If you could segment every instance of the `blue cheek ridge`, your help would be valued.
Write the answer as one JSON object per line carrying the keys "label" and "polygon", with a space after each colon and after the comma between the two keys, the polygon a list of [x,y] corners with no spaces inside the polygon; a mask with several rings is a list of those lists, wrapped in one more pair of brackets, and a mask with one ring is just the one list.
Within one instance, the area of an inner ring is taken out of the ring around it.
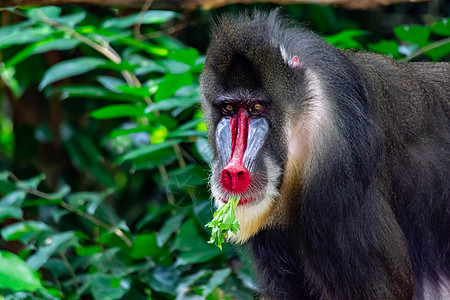
{"label": "blue cheek ridge", "polygon": [[231,130],[230,117],[224,117],[218,122],[216,129],[216,146],[218,151],[218,155],[221,163],[225,166],[231,158]]}
{"label": "blue cheek ridge", "polygon": [[243,159],[243,163],[247,170],[251,172],[254,168],[258,157],[265,143],[266,138],[269,130],[268,121],[264,118],[257,118],[251,120],[248,130],[247,145],[244,155]]}

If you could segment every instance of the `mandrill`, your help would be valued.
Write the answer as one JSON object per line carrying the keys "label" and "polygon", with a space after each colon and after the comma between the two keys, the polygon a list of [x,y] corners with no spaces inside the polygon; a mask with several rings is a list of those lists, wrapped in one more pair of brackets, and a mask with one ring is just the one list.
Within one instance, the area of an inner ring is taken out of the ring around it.
{"label": "mandrill", "polygon": [[450,299],[450,63],[400,63],[382,55],[336,49],[315,34],[283,19],[278,11],[266,13],[256,11],[236,17],[223,17],[214,28],[201,79],[202,105],[208,127],[208,137],[214,153],[210,183],[216,206],[221,207],[231,195],[241,197],[235,213],[242,229],[232,238],[235,242],[247,244],[252,254],[264,299],[321,299],[342,300],[363,299]]}

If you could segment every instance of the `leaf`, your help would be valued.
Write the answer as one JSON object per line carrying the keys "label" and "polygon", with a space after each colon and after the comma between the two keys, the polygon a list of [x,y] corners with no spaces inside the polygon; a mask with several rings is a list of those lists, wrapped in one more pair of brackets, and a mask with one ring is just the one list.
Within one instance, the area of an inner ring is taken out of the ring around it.
{"label": "leaf", "polygon": [[58,17],[55,21],[60,24],[73,28],[73,27],[82,21],[86,18],[86,13],[85,11],[81,11],[79,12],[62,16]]}
{"label": "leaf", "polygon": [[200,156],[205,163],[210,164],[213,158],[213,152],[211,146],[210,146],[208,141],[204,138],[200,138],[196,140],[195,145],[197,150],[200,155]]}
{"label": "leaf", "polygon": [[152,270],[152,272],[143,274],[138,278],[142,281],[148,284],[154,291],[162,293],[166,293],[170,295],[175,295],[176,291],[175,287],[177,286],[180,279],[181,271],[176,269],[172,266],[168,267],[158,266]]}
{"label": "leaf", "polygon": [[169,165],[177,160],[177,156],[173,150],[174,149],[164,149],[155,152],[148,155],[143,156],[134,160],[133,161],[133,167],[132,171],[147,170],[151,170],[161,165]]}
{"label": "leaf", "polygon": [[63,100],[73,98],[81,98],[104,99],[114,101],[123,101],[137,103],[144,103],[143,99],[135,97],[131,95],[124,94],[122,93],[112,92],[102,87],[97,86],[83,85],[66,85],[64,86],[59,86],[51,89],[51,93],[61,93],[61,99]]}
{"label": "leaf", "polygon": [[395,26],[394,31],[395,35],[401,40],[417,45],[420,47],[426,46],[431,32],[430,28],[423,26],[414,25],[414,26],[405,25]]}
{"label": "leaf", "polygon": [[382,40],[374,44],[369,44],[368,47],[369,49],[379,53],[390,55],[395,58],[397,58],[400,56],[398,43],[392,40]]}
{"label": "leaf", "polygon": [[174,138],[187,138],[200,137],[205,138],[207,137],[206,133],[201,131],[195,130],[186,130],[188,131],[183,131],[173,132],[169,134],[169,137]]}
{"label": "leaf", "polygon": [[102,24],[102,27],[106,28],[113,27],[122,28],[126,28],[132,26],[138,22],[142,24],[157,24],[165,22],[181,15],[172,11],[155,10],[151,10],[146,12],[142,17],[140,13],[136,13],[128,16],[116,18],[109,19]]}
{"label": "leaf", "polygon": [[137,235],[132,247],[130,256],[135,259],[141,259],[147,257],[152,257],[153,259],[161,252],[161,248],[157,245],[157,241],[156,237],[154,233],[148,234],[141,234]]}
{"label": "leaf", "polygon": [[116,87],[126,85],[126,82],[122,80],[115,77],[107,76],[98,76],[97,79],[98,82],[107,89],[114,92],[119,92],[120,90]]}
{"label": "leaf", "polygon": [[193,76],[189,73],[182,74],[167,74],[164,76],[162,81],[158,84],[158,88],[154,96],[155,101],[157,102],[161,100],[166,99],[174,95],[177,90],[184,86],[190,85],[193,81]]}
{"label": "leaf", "polygon": [[8,48],[9,46],[26,44],[38,41],[43,39],[47,37],[52,34],[54,30],[49,26],[42,26],[34,28],[15,28],[11,30],[2,32],[0,35],[0,49]]}
{"label": "leaf", "polygon": [[180,97],[176,98],[171,98],[149,105],[145,110],[146,115],[155,111],[164,111],[171,110],[175,108],[186,108],[198,104],[198,98],[194,97]]}
{"label": "leaf", "polygon": [[41,174],[34,177],[24,180],[22,180],[22,184],[28,188],[32,189],[36,189],[41,182],[46,178],[45,174]]}
{"label": "leaf", "polygon": [[5,206],[15,206],[20,207],[24,201],[26,197],[26,193],[24,191],[20,190],[15,190],[9,193],[0,200],[0,208],[1,208]]}
{"label": "leaf", "polygon": [[111,131],[109,138],[112,139],[113,139],[120,136],[133,134],[136,133],[149,133],[152,127],[150,126],[137,126],[135,127],[129,128],[125,128],[115,129]]}
{"label": "leaf", "polygon": [[63,251],[67,248],[73,246],[77,241],[73,231],[68,231],[56,234],[55,234],[45,240],[43,246],[39,247],[37,251],[32,255],[28,258],[27,263],[30,267],[36,270],[40,268],[44,264],[47,262],[51,255],[52,255],[57,251]]}
{"label": "leaf", "polygon": [[18,219],[22,219],[23,217],[23,213],[21,208],[14,206],[2,206],[4,205],[0,206],[0,223],[4,220],[8,218]]}
{"label": "leaf", "polygon": [[143,98],[144,97],[150,97],[151,95],[150,91],[148,86],[141,86],[141,87],[125,85],[115,87],[119,90],[129,95],[130,95]]}
{"label": "leaf", "polygon": [[[220,299],[224,298],[228,300],[236,299],[243,300],[254,300],[254,296],[255,292],[258,293],[258,289],[255,285],[252,289],[243,283],[240,273],[238,279],[234,276],[228,276],[223,284],[219,285],[221,286],[215,289],[220,290],[227,293],[224,295],[222,294]],[[209,297],[205,298],[209,300]],[[244,257],[240,259],[245,259]]]}
{"label": "leaf", "polygon": [[185,209],[179,209],[177,213],[166,220],[160,230],[156,240],[159,247],[162,247],[169,239],[174,232],[179,229],[179,228],[181,224],[185,218],[188,212],[188,209],[184,208]]}
{"label": "leaf", "polygon": [[[20,22],[13,24],[12,24],[5,26],[0,27],[0,37],[2,37],[8,35],[12,32],[19,32],[24,29],[27,28],[31,28],[29,27],[35,24],[35,22],[31,20],[26,20],[21,22]],[[0,10],[1,12],[1,8]]]}
{"label": "leaf", "polygon": [[174,131],[174,133],[178,131],[185,131],[196,127],[199,123],[203,122],[203,120],[201,119],[193,119],[186,122],[179,126],[178,127],[176,131]]}
{"label": "leaf", "polygon": [[61,7],[53,6],[48,6],[44,7],[39,7],[28,10],[27,15],[30,19],[40,20],[51,19],[55,19],[60,16],[62,9]]}
{"label": "leaf", "polygon": [[0,182],[6,182],[10,181],[8,180],[10,175],[10,172],[8,171],[0,171]]}
{"label": "leaf", "polygon": [[50,194],[49,195],[52,201],[53,200],[60,200],[64,197],[70,193],[71,189],[69,185],[64,184],[56,191]]}
{"label": "leaf", "polygon": [[191,68],[191,66],[185,63],[174,60],[164,60],[160,62],[164,65],[164,66],[167,71],[167,73],[176,74],[182,74],[188,72]]}
{"label": "leaf", "polygon": [[1,237],[6,241],[12,241],[19,240],[26,243],[31,239],[36,237],[43,232],[53,232],[53,229],[46,224],[42,222],[37,221],[33,221],[25,221],[12,224],[3,228],[1,232]]}
{"label": "leaf", "polygon": [[45,73],[39,87],[40,90],[52,83],[62,79],[74,76],[83,74],[107,63],[105,59],[93,57],[81,57],[63,61],[56,64],[49,68]]}
{"label": "leaf", "polygon": [[122,61],[118,63],[112,61],[108,61],[103,65],[99,67],[103,68],[117,71],[119,72],[124,71],[128,71],[132,72],[137,68],[140,66],[135,64],[130,64],[129,62],[125,61],[122,60]]}
{"label": "leaf", "polygon": [[92,295],[95,300],[113,300],[120,299],[129,291],[130,287],[130,279],[124,278],[120,278],[114,277],[110,275],[99,273],[95,273],[90,276],[92,281],[90,287]]}
{"label": "leaf", "polygon": [[195,66],[196,60],[197,60],[199,56],[199,51],[194,48],[189,48],[185,49],[181,49],[173,52],[168,55],[168,58],[172,60],[186,64],[190,66]]}
{"label": "leaf", "polygon": [[100,193],[92,192],[82,192],[72,193],[69,197],[68,195],[67,201],[72,205],[78,208],[79,207],[86,205],[86,212],[92,215],[95,213],[98,207],[107,197],[115,192],[115,188],[109,188],[104,191]]}
{"label": "leaf", "polygon": [[15,68],[8,68],[7,69],[5,65],[0,65],[0,77],[3,81],[8,87],[16,98],[20,98],[23,94],[24,90],[20,85],[18,80],[14,76],[16,71]]}
{"label": "leaf", "polygon": [[0,250],[0,289],[4,289],[16,291],[26,291],[33,292],[38,290],[43,289],[39,278],[36,272],[29,267],[23,260],[14,254],[6,251]]}
{"label": "leaf", "polygon": [[450,54],[450,43],[446,43],[424,52],[424,54],[432,58],[434,62]]}
{"label": "leaf", "polygon": [[168,140],[158,144],[153,144],[142,146],[138,148],[132,150],[126,153],[118,159],[118,163],[121,163],[128,160],[132,160],[140,157],[146,155],[150,154],[156,151],[171,147],[181,142],[179,141],[181,140]]}
{"label": "leaf", "polygon": [[222,252],[218,248],[204,242],[203,236],[200,236],[199,232],[195,224],[193,219],[188,219],[180,228],[180,230],[175,239],[173,246],[173,250],[177,250],[180,251],[180,255],[176,263],[178,265],[184,265],[194,263],[199,263],[208,261],[217,256]]}
{"label": "leaf", "polygon": [[100,245],[93,245],[89,246],[81,246],[75,247],[75,251],[78,256],[87,256],[92,255],[97,253],[101,253],[103,250],[102,246]]}
{"label": "leaf", "polygon": [[78,40],[74,39],[64,38],[66,39],[58,39],[46,41],[45,43],[37,43],[36,42],[35,47],[31,53],[32,54],[37,54],[44,53],[50,51],[57,50],[62,51],[67,50],[71,50],[73,49],[81,43]]}
{"label": "leaf", "polygon": [[344,30],[334,35],[329,36],[325,38],[327,42],[328,42],[339,48],[348,49],[352,48],[357,49],[363,49],[363,46],[357,41],[354,39],[357,37],[365,35],[367,33],[363,30]]}
{"label": "leaf", "polygon": [[144,115],[144,107],[140,106],[121,104],[116,105],[109,105],[91,112],[91,117],[98,119],[106,119],[124,117],[136,117],[134,118],[140,117]]}
{"label": "leaf", "polygon": [[137,75],[145,75],[149,73],[155,72],[160,73],[166,73],[166,69],[159,64],[154,61],[150,60],[146,60],[148,61],[142,62],[140,63],[140,67],[136,68],[134,72]]}
{"label": "leaf", "polygon": [[42,53],[49,51],[56,50],[69,50],[75,48],[80,42],[74,39],[55,39],[51,36],[50,38],[44,39],[37,42],[28,46],[20,51],[14,56],[8,60],[5,64],[5,68],[10,68],[16,65],[31,56],[30,55]]}
{"label": "leaf", "polygon": [[230,268],[226,268],[224,269],[218,270],[214,272],[207,284],[203,286],[203,290],[202,295],[205,297],[212,293],[215,288],[223,284],[228,277],[231,273],[231,269]]}
{"label": "leaf", "polygon": [[147,224],[156,220],[162,216],[164,214],[170,210],[170,208],[168,204],[164,206],[162,206],[154,204],[149,204],[148,208],[145,214],[144,218],[141,219],[136,226],[137,229],[140,230]]}
{"label": "leaf", "polygon": [[446,18],[441,20],[440,20],[433,24],[431,28],[432,32],[439,35],[446,36],[450,36],[450,18]]}
{"label": "leaf", "polygon": [[167,56],[169,52],[167,48],[153,46],[149,43],[137,40],[131,37],[125,36],[126,37],[121,37],[116,40],[116,42],[127,45],[127,46],[135,48],[138,50],[141,50],[153,55],[162,56]]}
{"label": "leaf", "polygon": [[170,182],[170,187],[174,190],[179,190],[188,187],[203,186],[207,181],[208,177],[203,167],[196,165],[191,164],[181,168],[177,169],[169,172]]}

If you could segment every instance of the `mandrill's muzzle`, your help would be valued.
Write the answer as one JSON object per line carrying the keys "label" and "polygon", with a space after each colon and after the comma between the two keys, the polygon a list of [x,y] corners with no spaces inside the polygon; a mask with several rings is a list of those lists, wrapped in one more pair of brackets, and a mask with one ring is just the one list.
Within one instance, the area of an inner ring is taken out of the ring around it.
{"label": "mandrill's muzzle", "polygon": [[247,116],[244,109],[241,109],[235,116],[225,117],[218,123],[216,131],[216,140],[218,152],[222,165],[226,165],[221,172],[220,181],[223,188],[229,192],[238,193],[245,193],[250,184],[250,174],[253,170],[260,152],[264,144],[268,129],[268,124],[266,118],[251,118]]}

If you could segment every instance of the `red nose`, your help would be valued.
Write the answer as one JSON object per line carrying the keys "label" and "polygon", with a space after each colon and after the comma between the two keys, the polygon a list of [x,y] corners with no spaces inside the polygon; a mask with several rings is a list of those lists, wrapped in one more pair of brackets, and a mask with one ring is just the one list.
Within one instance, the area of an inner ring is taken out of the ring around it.
{"label": "red nose", "polygon": [[245,192],[249,185],[250,179],[249,173],[247,169],[241,165],[241,166],[234,164],[230,164],[222,170],[221,174],[221,178],[220,180],[223,187],[227,190],[231,192],[240,193]]}

